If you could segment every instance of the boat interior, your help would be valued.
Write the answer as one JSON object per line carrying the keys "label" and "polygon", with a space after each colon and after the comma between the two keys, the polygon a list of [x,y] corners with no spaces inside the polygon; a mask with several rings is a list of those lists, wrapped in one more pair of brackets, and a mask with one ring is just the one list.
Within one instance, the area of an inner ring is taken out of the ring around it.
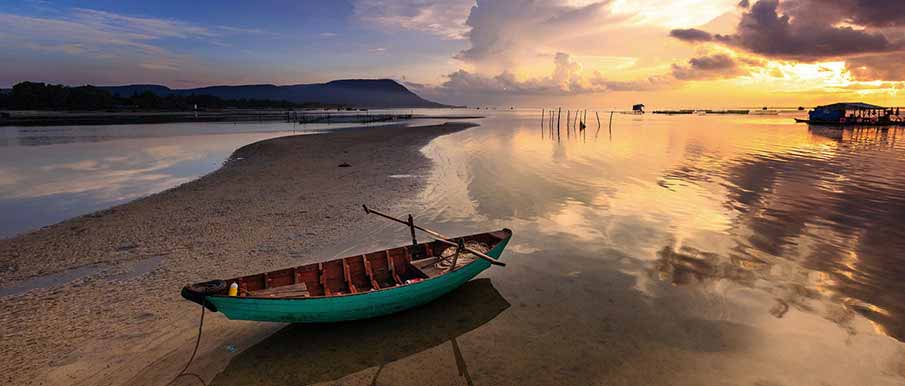
{"label": "boat interior", "polygon": [[[389,288],[413,283],[442,275],[453,270],[451,260],[458,260],[454,267],[460,267],[479,258],[470,252],[462,251],[455,257],[457,247],[437,241],[400,247],[369,253],[229,279],[225,282],[238,284],[238,297],[273,298],[328,297],[360,293]],[[481,250],[486,253],[509,235],[504,230],[461,237],[469,248]],[[225,291],[216,295],[228,295]]]}

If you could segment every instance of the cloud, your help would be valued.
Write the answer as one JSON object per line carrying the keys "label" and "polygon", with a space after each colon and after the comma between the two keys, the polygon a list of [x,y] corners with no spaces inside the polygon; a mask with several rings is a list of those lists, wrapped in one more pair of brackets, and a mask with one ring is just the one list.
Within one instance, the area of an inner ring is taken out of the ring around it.
{"label": "cloud", "polygon": [[695,29],[673,29],[669,35],[682,40],[692,42],[717,41],[758,54],[775,58],[794,60],[811,61],[869,53],[893,52],[903,48],[901,31],[873,28],[905,25],[905,15],[887,2],[863,0],[788,0],[781,2],[777,0],[759,0],[743,13],[735,34],[725,35],[712,35],[708,32]]}
{"label": "cloud", "polygon": [[899,1],[873,0],[797,0],[797,6],[802,13],[806,12],[808,7],[814,7],[821,6],[825,8],[824,12],[833,14],[832,18],[856,25],[874,27],[884,27],[905,26],[905,13],[903,13],[903,3]]}
{"label": "cloud", "polygon": [[[834,57],[861,53],[890,51],[895,47],[884,35],[846,26],[835,26],[833,22],[842,20],[816,20],[799,16],[797,9],[789,14],[780,14],[778,10],[779,2],[775,0],[760,0],[743,15],[736,35],[727,38],[728,42],[758,54],[780,58],[812,60],[821,58]],[[822,5],[810,4],[815,9]]]}
{"label": "cloud", "polygon": [[474,64],[487,64],[491,62],[497,67],[510,67],[526,57],[534,57],[545,52],[550,52],[549,47],[558,45],[555,40],[565,40],[578,35],[585,35],[597,30],[609,23],[627,18],[614,16],[608,11],[609,1],[599,1],[581,6],[570,5],[551,0],[481,0],[472,8],[465,24],[471,28],[467,33],[470,47],[460,52],[455,58]]}
{"label": "cloud", "polygon": [[654,75],[645,79],[626,81],[621,81],[609,80],[605,81],[605,86],[608,91],[653,91],[666,89],[677,84],[676,79],[670,75]]}
{"label": "cloud", "polygon": [[[126,34],[133,38],[141,40],[149,40],[167,37],[183,38],[204,37],[215,37],[216,33],[207,28],[178,20],[127,16],[109,12],[82,8],[75,8],[72,15],[78,22],[111,32],[118,32]],[[221,29],[234,28],[236,27],[220,27]]]}
{"label": "cloud", "polygon": [[369,22],[382,26],[427,32],[448,39],[463,39],[467,30],[465,21],[473,4],[474,0],[359,0],[353,3],[353,14],[360,19]]}
{"label": "cloud", "polygon": [[[905,14],[902,10],[902,4],[894,1],[858,0],[760,0],[751,5],[745,0],[738,5],[743,10],[735,32],[726,35],[712,34],[704,30],[693,28],[671,30],[670,36],[690,43],[721,44],[773,59],[804,62],[833,61],[845,61],[847,69],[855,80],[904,80],[902,61],[905,57]],[[692,72],[684,71],[695,69],[691,66],[679,68],[674,72],[680,76],[695,76]]]}
{"label": "cloud", "polygon": [[597,70],[585,75],[582,65],[566,53],[558,52],[554,58],[554,70],[547,76],[520,79],[507,70],[493,76],[489,76],[460,69],[447,75],[444,83],[435,87],[419,83],[405,82],[405,84],[419,94],[450,100],[471,100],[477,96],[491,96],[495,97],[506,96],[514,97],[525,96],[562,96],[599,93],[614,91],[649,91],[663,88],[676,82],[669,76],[656,76],[634,81],[612,81],[605,78]]}
{"label": "cloud", "polygon": [[694,80],[711,79],[733,77],[745,74],[746,72],[735,59],[726,54],[720,53],[708,55],[692,58],[684,65],[672,64],[672,73],[675,78],[681,80]]}
{"label": "cloud", "polygon": [[705,31],[693,28],[687,29],[674,29],[670,31],[670,36],[684,41],[691,42],[695,42],[710,41],[714,38],[710,33]]}
{"label": "cloud", "polygon": [[905,52],[895,52],[897,53],[870,55],[850,58],[845,61],[846,68],[855,80],[864,81],[886,80],[887,81],[905,81]]}
{"label": "cloud", "polygon": [[[193,59],[191,53],[180,53],[164,47],[162,41],[175,39],[186,40],[213,46],[225,46],[219,39],[240,34],[262,34],[262,30],[225,26],[207,27],[179,20],[132,16],[97,10],[81,8],[63,9],[49,16],[35,17],[0,12],[0,36],[3,36],[4,51],[25,50],[39,53],[80,57],[71,61],[72,67],[60,75],[47,73],[47,59],[40,59],[19,53],[6,74],[0,75],[0,80],[13,83],[29,78],[46,79],[49,75],[60,81],[60,77],[72,77],[75,83],[125,77],[134,82],[139,78],[161,81],[153,75],[162,72],[191,71],[200,77],[209,70]],[[38,62],[40,69],[30,64],[37,60],[43,60]]]}
{"label": "cloud", "polygon": [[481,93],[519,95],[566,95],[605,91],[605,87],[597,80],[599,76],[589,79],[583,76],[581,64],[573,60],[569,54],[559,52],[554,56],[554,69],[549,76],[532,78],[520,80],[511,72],[505,71],[495,76],[488,76],[463,70],[459,70],[447,75],[447,80],[439,87],[447,94]]}

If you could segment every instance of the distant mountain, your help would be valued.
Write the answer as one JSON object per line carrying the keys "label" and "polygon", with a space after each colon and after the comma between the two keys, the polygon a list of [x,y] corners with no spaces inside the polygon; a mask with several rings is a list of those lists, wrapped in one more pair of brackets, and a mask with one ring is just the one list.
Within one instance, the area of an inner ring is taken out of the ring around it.
{"label": "distant mountain", "polygon": [[298,103],[317,103],[376,108],[444,107],[448,106],[423,99],[394,80],[386,79],[351,79],[347,80],[337,80],[326,83],[279,86],[266,84],[258,85],[217,86],[189,89],[173,89],[160,85],[140,85],[104,86],[98,87],[116,95],[124,97],[149,91],[159,96],[174,95],[210,95],[225,99],[259,99],[282,100]]}

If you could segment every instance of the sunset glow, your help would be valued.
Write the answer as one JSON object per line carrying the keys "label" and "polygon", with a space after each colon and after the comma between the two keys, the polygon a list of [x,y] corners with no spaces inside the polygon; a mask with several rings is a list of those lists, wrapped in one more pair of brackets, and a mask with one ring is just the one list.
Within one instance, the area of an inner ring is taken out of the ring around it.
{"label": "sunset glow", "polygon": [[[852,98],[872,103],[896,105],[905,77],[902,66],[905,19],[884,11],[885,6],[853,7],[850,1],[779,0],[587,1],[576,0],[510,1],[458,0],[454,1],[359,0],[344,4],[300,4],[265,7],[199,2],[204,12],[185,12],[181,5],[150,6],[141,2],[29,2],[0,4],[0,33],[7,47],[0,55],[7,67],[0,75],[0,87],[26,80],[71,84],[97,84],[152,83],[184,88],[220,84],[294,84],[326,81],[339,78],[390,78],[401,82],[418,94],[444,103],[541,106],[554,103],[623,106],[636,100],[663,107],[704,106],[808,105]],[[61,71],[48,71],[61,61],[69,64]],[[824,10],[818,16],[806,11],[814,6]]]}

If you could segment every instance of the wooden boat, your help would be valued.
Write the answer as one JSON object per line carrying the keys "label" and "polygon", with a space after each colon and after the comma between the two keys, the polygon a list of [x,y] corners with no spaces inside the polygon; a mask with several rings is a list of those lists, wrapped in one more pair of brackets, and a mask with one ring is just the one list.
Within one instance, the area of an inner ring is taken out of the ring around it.
{"label": "wooden boat", "polygon": [[[213,311],[223,313],[228,319],[301,323],[332,322],[370,318],[402,311],[431,301],[457,288],[491,266],[491,261],[475,256],[470,260],[467,252],[456,253],[453,260],[460,259],[453,267],[445,268],[443,263],[449,264],[451,252],[449,242],[433,241],[257,274],[190,285],[183,288],[182,296]],[[453,238],[473,247],[479,245],[486,249],[486,256],[498,260],[512,235],[510,229]],[[229,296],[229,286],[234,283],[238,285],[237,296]]]}
{"label": "wooden boat", "polygon": [[[458,338],[482,326],[510,308],[510,304],[494,287],[489,278],[474,278],[454,291],[423,306],[383,317],[347,322],[311,325],[307,324],[291,324],[238,354],[209,384],[300,385],[335,384],[336,380],[368,369],[379,369],[386,365],[423,352],[444,344],[454,344]],[[466,370],[466,362],[456,349],[445,348],[439,360],[448,360],[460,369]],[[372,380],[371,385],[380,384]]]}

